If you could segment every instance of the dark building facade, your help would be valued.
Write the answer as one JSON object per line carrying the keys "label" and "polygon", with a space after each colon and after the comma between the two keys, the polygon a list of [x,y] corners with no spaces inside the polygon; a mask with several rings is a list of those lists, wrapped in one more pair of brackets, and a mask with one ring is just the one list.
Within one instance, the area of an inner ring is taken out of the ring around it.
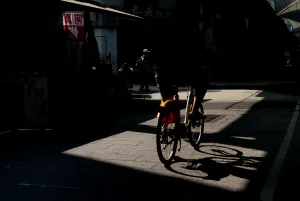
{"label": "dark building facade", "polygon": [[125,62],[134,62],[141,53],[143,49],[147,48],[153,51],[156,48],[160,47],[161,41],[164,37],[163,35],[167,33],[170,28],[171,10],[169,9],[162,9],[160,6],[160,0],[124,0],[124,11],[129,12],[133,14],[138,15],[146,19],[142,22],[131,22],[123,20],[120,20],[120,25],[118,31],[118,46],[119,54],[118,52],[120,63],[121,64]]}
{"label": "dark building facade", "polygon": [[[229,1],[213,0],[186,1],[182,0],[173,1],[173,6],[168,9],[162,8],[163,0],[157,1],[141,1],[129,0],[124,2],[124,10],[144,16],[146,20],[138,25],[136,23],[133,25],[123,24],[121,25],[118,38],[123,47],[119,50],[127,53],[120,53],[122,61],[133,60],[141,54],[141,49],[148,48],[154,51],[161,48],[165,43],[166,40],[172,39],[172,43],[178,44],[177,51],[185,53],[191,51],[188,44],[193,44],[197,38],[192,28],[201,19],[204,23],[202,32],[200,35],[208,46],[212,46],[215,48],[212,61],[212,79],[228,81],[232,80],[236,81],[262,79],[271,79],[282,73],[285,62],[284,51],[292,48],[296,42],[291,33],[289,32],[281,18],[277,16],[267,1],[256,0],[243,2],[236,0]],[[153,15],[149,16],[149,9],[151,5]]]}

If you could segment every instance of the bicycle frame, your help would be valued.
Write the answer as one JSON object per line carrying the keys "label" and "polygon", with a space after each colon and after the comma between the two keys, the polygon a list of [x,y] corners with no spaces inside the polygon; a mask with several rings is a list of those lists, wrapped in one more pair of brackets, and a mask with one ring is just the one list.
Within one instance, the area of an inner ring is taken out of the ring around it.
{"label": "bicycle frame", "polygon": [[[173,96],[161,102],[157,116],[159,118],[157,126],[158,126],[158,131],[156,135],[156,140],[157,150],[159,158],[162,163],[166,164],[171,162],[176,153],[178,142],[179,144],[178,152],[181,150],[181,138],[184,136],[180,133],[183,132],[186,139],[185,133],[187,135],[191,145],[195,148],[199,146],[204,127],[204,121],[201,122],[197,120],[189,120],[188,117],[191,110],[193,106],[195,98],[194,97],[195,94],[194,87],[187,87],[188,89],[187,104],[186,102],[185,117],[184,124],[182,124],[181,119],[179,103],[179,97],[178,92]],[[174,141],[174,145],[167,159],[165,157],[162,153],[168,145],[172,143]],[[199,134],[196,139],[193,133],[192,128],[196,128],[197,124],[200,129]],[[165,127],[165,125],[170,125],[168,124],[172,124],[172,128]],[[165,144],[163,148],[160,145]],[[170,133],[170,129],[174,131]],[[171,141],[168,140],[171,139]]]}
{"label": "bicycle frame", "polygon": [[165,101],[161,100],[161,103],[159,107],[159,112],[158,112],[156,117],[159,118],[161,110],[162,111],[165,107],[166,109],[166,105],[170,102],[173,102],[174,101],[176,105],[176,107],[178,106],[179,98],[178,91],[174,96],[167,98]]}
{"label": "bicycle frame", "polygon": [[185,114],[184,122],[185,126],[187,126],[189,122],[188,117],[189,114],[192,108],[193,103],[194,99],[193,91],[193,87],[189,87],[187,91],[187,101],[186,105]]}
{"label": "bicycle frame", "polygon": [[159,108],[159,112],[157,114],[157,118],[159,118],[160,114],[162,109],[165,108],[168,103],[173,101],[174,99],[174,97],[170,97],[172,98],[169,98],[165,101],[163,102],[162,100],[160,105]]}
{"label": "bicycle frame", "polygon": [[[187,87],[188,94],[187,95],[187,101],[186,105],[185,114],[184,123],[186,127],[189,123],[188,116],[191,110],[192,104],[193,106],[194,97],[193,92],[194,88],[192,87]],[[166,105],[170,102],[175,101],[178,107],[179,97],[178,92],[175,96],[168,98],[165,102],[161,101],[159,108],[162,109],[166,107]],[[159,118],[160,112],[161,110],[157,113],[157,118]]]}

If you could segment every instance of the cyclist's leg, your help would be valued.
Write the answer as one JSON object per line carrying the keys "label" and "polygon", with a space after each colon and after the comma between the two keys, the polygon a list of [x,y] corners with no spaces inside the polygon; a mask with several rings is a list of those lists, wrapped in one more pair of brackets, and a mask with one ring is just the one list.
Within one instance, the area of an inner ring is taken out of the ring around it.
{"label": "cyclist's leg", "polygon": [[203,101],[205,94],[206,94],[208,85],[207,85],[203,83],[200,85],[198,85],[194,86],[194,101],[193,106],[190,113],[191,115],[198,119],[198,118],[202,118],[206,115],[199,112],[199,109]]}
{"label": "cyclist's leg", "polygon": [[199,111],[199,107],[200,107],[206,94],[208,87],[208,85],[204,83],[205,84],[203,84],[200,86],[196,87],[195,92],[196,101],[195,105],[198,112]]}
{"label": "cyclist's leg", "polygon": [[194,110],[196,111],[196,109],[193,108],[197,108],[196,104],[197,102],[196,101],[197,99],[195,95],[195,90],[196,90],[194,86],[189,86],[192,94],[193,94],[193,103],[191,108],[189,112],[189,114],[192,114]]}

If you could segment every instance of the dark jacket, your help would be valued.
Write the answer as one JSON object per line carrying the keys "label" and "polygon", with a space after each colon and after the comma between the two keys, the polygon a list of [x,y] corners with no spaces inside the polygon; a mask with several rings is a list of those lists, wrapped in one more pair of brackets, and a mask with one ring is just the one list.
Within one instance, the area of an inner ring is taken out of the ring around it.
{"label": "dark jacket", "polygon": [[140,70],[140,72],[147,73],[151,73],[153,70],[153,61],[151,57],[152,56],[147,56],[143,55],[138,59],[137,59],[135,67],[138,70]]}
{"label": "dark jacket", "polygon": [[[204,83],[208,82],[208,73],[209,73],[208,69],[203,67],[210,67],[209,61],[209,57],[210,59],[209,53],[205,48],[201,49],[193,49],[190,51],[177,52],[172,50],[176,50],[175,48],[171,49],[159,52],[155,55],[154,66],[155,78],[160,77],[164,80],[172,84],[183,85],[194,85],[200,83]],[[184,45],[180,47],[184,47]]]}

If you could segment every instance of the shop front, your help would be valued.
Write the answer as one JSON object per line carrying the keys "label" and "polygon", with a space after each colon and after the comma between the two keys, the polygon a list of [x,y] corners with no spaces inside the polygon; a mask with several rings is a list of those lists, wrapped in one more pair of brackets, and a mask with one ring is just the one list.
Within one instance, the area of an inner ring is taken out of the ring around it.
{"label": "shop front", "polygon": [[[128,19],[131,20],[141,20],[141,18],[116,10],[109,8],[84,2],[69,0],[46,0],[30,2],[34,5],[30,7],[35,15],[34,19],[35,25],[30,27],[27,31],[28,38],[24,38],[19,42],[22,44],[18,50],[23,50],[24,44],[26,48],[20,56],[21,60],[21,65],[13,65],[9,68],[1,68],[1,92],[3,95],[0,108],[1,112],[0,119],[3,120],[0,132],[8,130],[13,130],[27,128],[34,129],[55,128],[68,127],[76,125],[75,121],[80,122],[84,117],[80,116],[80,111],[84,111],[87,103],[85,99],[89,98],[87,80],[89,80],[88,73],[94,66],[99,65],[99,56],[97,45],[93,36],[93,30],[89,23],[90,21],[90,12],[96,12]],[[104,76],[104,83],[107,76]]]}

